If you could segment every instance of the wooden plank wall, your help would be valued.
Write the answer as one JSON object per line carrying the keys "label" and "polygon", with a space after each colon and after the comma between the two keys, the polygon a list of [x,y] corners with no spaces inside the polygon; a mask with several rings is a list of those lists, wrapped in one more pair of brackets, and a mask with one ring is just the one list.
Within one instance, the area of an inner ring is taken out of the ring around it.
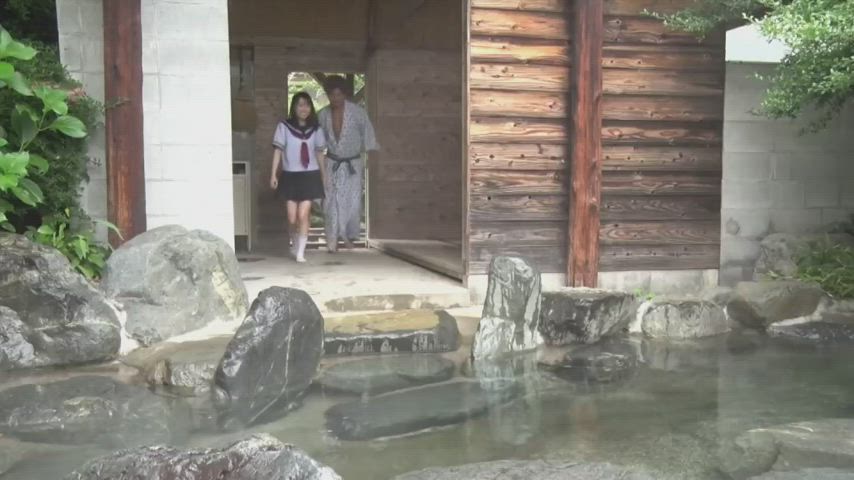
{"label": "wooden plank wall", "polygon": [[377,1],[370,41],[372,48],[369,60],[367,102],[382,150],[369,156],[369,234],[373,240],[440,240],[456,244],[462,241],[462,137],[462,11],[458,0],[404,1]]}
{"label": "wooden plank wall", "polygon": [[370,60],[367,97],[373,121],[382,150],[370,155],[369,204],[370,237],[374,239],[435,240],[459,243],[462,237],[462,174],[461,135],[462,125],[461,76],[461,50],[447,51],[378,49]]}
{"label": "wooden plank wall", "polygon": [[568,201],[567,109],[569,86],[569,34],[567,0],[471,0],[470,21],[469,124],[468,275],[485,274],[490,260],[495,254],[524,255],[544,273],[564,273],[566,264]]}
{"label": "wooden plank wall", "polygon": [[690,4],[690,0],[605,0],[605,40],[603,56],[603,171],[600,240],[600,271],[715,269],[719,266],[722,133],[724,74],[724,36],[716,35],[700,43],[695,37],[666,30],[662,23],[643,14],[644,9],[671,11]]}

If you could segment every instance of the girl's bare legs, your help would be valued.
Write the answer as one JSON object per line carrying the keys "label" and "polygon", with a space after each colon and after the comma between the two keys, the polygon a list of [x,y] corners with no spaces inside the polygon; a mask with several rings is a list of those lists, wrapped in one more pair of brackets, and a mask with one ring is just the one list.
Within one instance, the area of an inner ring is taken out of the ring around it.
{"label": "girl's bare legs", "polygon": [[298,204],[297,218],[298,228],[299,230],[298,249],[296,257],[298,262],[305,262],[304,254],[307,241],[310,223],[310,214],[312,202],[310,201],[303,201]]}
{"label": "girl's bare legs", "polygon": [[298,221],[298,202],[288,200],[286,204],[288,220],[288,227],[291,243],[290,252],[292,257],[296,258],[298,255],[300,231]]}

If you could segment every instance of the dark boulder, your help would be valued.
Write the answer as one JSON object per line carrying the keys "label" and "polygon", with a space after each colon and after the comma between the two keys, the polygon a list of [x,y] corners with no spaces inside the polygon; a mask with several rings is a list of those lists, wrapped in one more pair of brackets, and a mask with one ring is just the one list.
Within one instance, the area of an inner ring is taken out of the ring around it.
{"label": "dark boulder", "polygon": [[249,425],[273,419],[297,406],[316,373],[323,350],[324,319],[308,293],[298,289],[271,287],[261,292],[252,305],[248,315],[229,343],[215,373],[212,397],[222,425],[237,424]]}
{"label": "dark boulder", "polygon": [[271,436],[262,434],[235,443],[225,448],[184,451],[165,446],[152,446],[120,451],[105,457],[91,461],[82,468],[66,477],[66,480],[260,480],[341,480],[339,476],[330,468],[314,460],[298,448],[283,444]]}
{"label": "dark boulder", "polygon": [[539,330],[541,299],[541,279],[539,271],[522,258],[499,256],[492,259],[489,270],[489,282],[482,316],[473,340],[472,358],[476,360],[503,355],[508,353],[534,350],[544,343]]}
{"label": "dark boulder", "polygon": [[231,321],[245,316],[248,302],[235,253],[223,240],[207,232],[199,230],[189,231],[179,226],[166,226],[150,230],[134,238],[117,249],[108,260],[101,286],[107,296],[121,303],[127,314],[126,330],[143,345],[150,345],[202,327],[215,320]]}
{"label": "dark boulder", "polygon": [[550,345],[566,345],[575,343],[592,344],[607,336],[616,334],[625,329],[636,315],[637,301],[633,295],[621,292],[589,289],[567,289],[559,292],[543,292],[540,331],[546,343]]}
{"label": "dark boulder", "polygon": [[624,341],[611,340],[594,345],[583,346],[572,350],[561,361],[545,366],[557,376],[574,382],[593,383],[610,383],[623,381],[633,376],[639,363],[638,354],[638,346]]}
{"label": "dark boulder", "polygon": [[73,269],[65,257],[56,250],[33,243],[24,237],[16,235],[0,234],[0,306],[7,307],[0,310],[0,371],[14,369],[81,364],[112,359],[119,352],[121,341],[121,327],[115,310],[98,290]]}

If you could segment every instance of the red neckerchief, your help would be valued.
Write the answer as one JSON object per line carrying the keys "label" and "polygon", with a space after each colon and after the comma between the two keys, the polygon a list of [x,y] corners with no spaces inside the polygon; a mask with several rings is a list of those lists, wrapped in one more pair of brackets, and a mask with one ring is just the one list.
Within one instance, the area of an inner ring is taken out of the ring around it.
{"label": "red neckerchief", "polygon": [[287,122],[283,122],[293,136],[301,140],[303,140],[300,151],[300,161],[304,169],[308,168],[310,161],[309,150],[307,140],[309,140],[313,134],[317,130],[317,126],[304,127],[294,126]]}

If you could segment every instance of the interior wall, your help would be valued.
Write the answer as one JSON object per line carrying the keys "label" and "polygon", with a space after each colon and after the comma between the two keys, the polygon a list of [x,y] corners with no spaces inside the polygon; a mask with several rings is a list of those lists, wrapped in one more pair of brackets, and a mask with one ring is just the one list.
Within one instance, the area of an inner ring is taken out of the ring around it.
{"label": "interior wall", "polygon": [[371,43],[375,46],[370,58],[367,78],[369,107],[382,149],[369,158],[369,233],[374,239],[436,240],[459,243],[462,237],[462,67],[462,7],[459,0],[435,0],[430,2],[405,2],[379,2]]}
{"label": "interior wall", "polygon": [[253,54],[253,91],[232,100],[233,130],[253,135],[252,163],[255,189],[253,211],[256,238],[273,237],[287,230],[281,204],[266,185],[270,174],[271,140],[276,123],[285,113],[287,73],[296,71],[321,72],[367,72],[369,111],[383,151],[370,157],[369,178],[373,208],[369,214],[372,236],[379,238],[447,238],[458,242],[462,236],[461,93],[462,48],[461,0],[316,0],[309,8],[295,0],[230,0],[231,46],[251,47]]}

